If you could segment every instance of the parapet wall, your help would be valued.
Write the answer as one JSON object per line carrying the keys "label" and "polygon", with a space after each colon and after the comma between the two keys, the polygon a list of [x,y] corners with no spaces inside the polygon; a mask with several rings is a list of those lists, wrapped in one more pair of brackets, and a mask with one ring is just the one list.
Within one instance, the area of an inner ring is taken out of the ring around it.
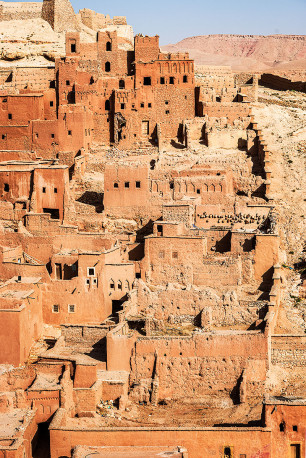
{"label": "parapet wall", "polygon": [[40,18],[42,13],[42,3],[38,2],[0,2],[0,21],[21,20]]}
{"label": "parapet wall", "polygon": [[288,91],[293,90],[306,93],[306,82],[298,81],[293,81],[289,79],[272,74],[265,74],[265,73],[261,75],[259,82],[260,86],[261,85],[272,89],[284,91]]}

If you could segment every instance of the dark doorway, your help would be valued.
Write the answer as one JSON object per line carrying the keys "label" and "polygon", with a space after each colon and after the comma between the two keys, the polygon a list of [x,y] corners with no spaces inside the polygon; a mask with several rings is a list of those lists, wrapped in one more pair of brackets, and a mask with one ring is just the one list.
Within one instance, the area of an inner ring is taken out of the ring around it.
{"label": "dark doorway", "polygon": [[32,457],[35,458],[50,458],[50,443],[49,426],[49,422],[39,423],[37,431],[35,435],[32,440]]}
{"label": "dark doorway", "polygon": [[53,209],[47,208],[43,208],[43,213],[49,213],[52,220],[53,219],[59,219],[59,209]]}
{"label": "dark doorway", "polygon": [[291,444],[290,447],[290,458],[301,458],[301,448],[300,444]]}

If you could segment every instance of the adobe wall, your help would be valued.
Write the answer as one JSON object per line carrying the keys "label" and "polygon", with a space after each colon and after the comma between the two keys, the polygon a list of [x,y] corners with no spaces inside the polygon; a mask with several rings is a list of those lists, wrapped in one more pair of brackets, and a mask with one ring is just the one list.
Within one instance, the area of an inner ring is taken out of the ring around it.
{"label": "adobe wall", "polygon": [[50,427],[51,458],[60,458],[60,456],[69,456],[71,451],[76,445],[105,446],[141,446],[152,443],[156,446],[170,446],[174,447],[179,444],[188,450],[188,458],[203,458],[203,456],[217,456],[223,453],[224,449],[228,445],[232,446],[235,454],[246,454],[252,457],[260,456],[264,458],[271,458],[271,431],[267,429],[250,427],[246,428],[174,428],[157,427],[147,428],[136,427],[132,428],[109,428],[93,426],[89,431],[88,427],[82,429],[82,421],[76,419],[69,422],[69,426],[61,425],[62,411],[58,411]]}
{"label": "adobe wall", "polygon": [[288,368],[302,367],[306,366],[306,336],[300,335],[271,335],[271,361],[273,365],[276,365],[281,367]]}
{"label": "adobe wall", "polygon": [[[282,405],[277,399],[273,404],[273,398],[269,401],[269,405],[265,405],[265,417],[267,426],[273,430],[273,433],[271,437],[271,452],[273,457],[288,456],[294,456],[291,444],[300,444],[300,455],[302,458],[305,454],[305,432],[306,434],[305,425],[305,405],[299,405],[293,401],[292,405]],[[280,425],[283,425],[283,431],[280,430]]]}
{"label": "adobe wall", "polygon": [[38,2],[5,2],[0,2],[0,21],[21,20],[32,19],[41,17],[42,7],[42,3]]}
{"label": "adobe wall", "polygon": [[277,90],[286,91],[293,91],[306,92],[306,82],[302,81],[293,81],[289,79],[277,75],[264,73],[261,76],[259,80],[259,84],[266,87]]}
{"label": "adobe wall", "polygon": [[[223,332],[195,334],[191,337],[139,337],[136,343],[135,353],[131,360],[132,367],[131,382],[152,378],[154,374],[154,365],[157,357],[157,365],[155,370],[159,379],[158,399],[163,399],[168,397],[172,399],[191,398],[197,393],[197,398],[211,405],[218,405],[221,401],[231,403],[230,395],[244,369],[249,370],[256,367],[256,373],[253,371],[248,382],[252,388],[247,395],[249,399],[261,396],[263,392],[267,360],[267,339],[262,333],[252,331],[242,332],[229,331]],[[184,379],[184,384],[180,383]]]}
{"label": "adobe wall", "polygon": [[226,117],[229,123],[233,123],[237,119],[241,117],[245,117],[249,116],[250,110],[249,105],[244,103],[225,103],[211,102],[207,102],[203,104],[203,110],[200,116],[204,116],[206,115],[210,117]]}

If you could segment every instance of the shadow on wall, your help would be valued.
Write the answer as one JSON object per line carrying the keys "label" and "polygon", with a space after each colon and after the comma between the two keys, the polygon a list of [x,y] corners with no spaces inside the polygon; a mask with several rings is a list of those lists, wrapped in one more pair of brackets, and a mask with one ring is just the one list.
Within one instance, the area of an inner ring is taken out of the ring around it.
{"label": "shadow on wall", "polygon": [[104,209],[103,200],[104,202],[104,193],[99,193],[91,191],[87,191],[76,201],[78,202],[93,206],[95,207],[96,214],[97,213],[101,213]]}

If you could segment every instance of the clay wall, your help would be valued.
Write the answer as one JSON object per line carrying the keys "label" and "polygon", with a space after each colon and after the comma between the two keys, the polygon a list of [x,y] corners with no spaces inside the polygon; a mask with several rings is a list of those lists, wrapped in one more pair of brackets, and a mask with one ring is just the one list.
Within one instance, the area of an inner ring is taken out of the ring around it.
{"label": "clay wall", "polygon": [[28,94],[24,95],[20,95],[12,96],[9,95],[0,97],[0,125],[18,125],[29,124],[30,121],[34,119],[42,119],[44,116],[44,111],[43,94]]}
{"label": "clay wall", "polygon": [[34,208],[34,211],[39,213],[48,212],[48,210],[58,210],[58,217],[54,217],[57,219],[64,220],[64,210],[69,200],[69,169],[63,166],[58,168],[36,168],[34,171],[34,186],[32,200],[32,204]]}
{"label": "clay wall", "polygon": [[[12,364],[17,366],[26,362],[29,355],[30,347],[40,336],[42,329],[41,300],[41,293],[39,285],[27,284],[22,283],[20,286],[26,285],[30,291],[32,288],[31,296],[23,300],[5,299],[1,297],[0,313],[1,317],[0,321],[1,325],[0,331],[2,344],[1,359],[1,364]],[[16,283],[13,288],[16,289],[18,285]]]}
{"label": "clay wall", "polygon": [[[267,425],[274,431],[271,438],[272,456],[304,456],[305,452],[305,405],[293,405],[282,405],[276,399],[273,405],[273,398],[269,401],[269,405],[265,405],[265,417]],[[295,455],[296,445],[299,449],[300,455]]]}
{"label": "clay wall", "polygon": [[203,269],[203,260],[207,251],[205,237],[185,237],[183,236],[169,237],[150,236],[146,238],[145,247],[145,258],[144,265],[145,275],[148,281],[154,284],[162,284],[170,282],[189,283],[193,283],[194,279],[193,277],[195,269]]}
{"label": "clay wall", "polygon": [[114,446],[127,445],[132,447],[152,443],[156,446],[170,446],[175,447],[178,443],[188,450],[188,457],[193,458],[203,458],[203,452],[208,456],[221,454],[224,452],[224,448],[230,445],[237,456],[241,454],[250,454],[254,456],[258,455],[267,458],[272,457],[270,441],[271,439],[271,431],[258,428],[221,428],[209,428],[189,429],[184,428],[176,429],[161,427],[157,427],[148,429],[144,428],[131,428],[126,429],[114,428],[103,428],[102,430],[94,427],[91,431],[75,427],[70,427],[69,436],[65,430],[65,426],[59,427],[53,421],[50,432],[52,453],[50,458],[58,458],[65,455],[69,456],[70,450],[76,445]]}
{"label": "clay wall", "polygon": [[302,81],[290,81],[292,80],[276,75],[263,73],[259,80],[259,84],[266,87],[277,90],[286,91],[293,91],[306,92],[306,82]]}
{"label": "clay wall", "polygon": [[[159,379],[159,389],[158,396],[160,400],[170,396],[171,399],[192,398],[196,391],[198,399],[208,403],[217,405],[222,399],[226,402],[226,397],[234,387],[243,370],[251,370],[248,382],[253,388],[248,394],[249,399],[261,396],[264,389],[267,359],[267,341],[264,335],[257,332],[248,331],[244,332],[220,332],[216,334],[199,334],[192,337],[141,337],[136,341],[135,355],[132,359],[132,374],[131,381],[152,378],[155,359],[157,353],[157,371]],[[180,383],[183,378],[184,384]],[[213,379],[213,386],[210,385]]]}
{"label": "clay wall", "polygon": [[300,335],[271,335],[271,360],[272,364],[278,366],[287,368],[304,367],[306,364],[306,336]]}
{"label": "clay wall", "polygon": [[38,2],[1,2],[0,7],[0,21],[21,20],[40,18],[42,9],[42,3]]}
{"label": "clay wall", "polygon": [[241,117],[246,117],[249,115],[250,109],[248,104],[236,103],[217,103],[219,102],[214,103],[210,103],[206,102],[203,106],[203,111],[202,109],[198,116],[202,116],[206,115],[210,117],[227,117],[229,123],[233,123],[237,119]]}
{"label": "clay wall", "polygon": [[29,200],[31,192],[32,174],[32,170],[18,170],[12,171],[8,170],[1,170],[2,166],[0,169],[0,186],[1,198],[8,201],[13,202],[17,200],[22,199]]}

